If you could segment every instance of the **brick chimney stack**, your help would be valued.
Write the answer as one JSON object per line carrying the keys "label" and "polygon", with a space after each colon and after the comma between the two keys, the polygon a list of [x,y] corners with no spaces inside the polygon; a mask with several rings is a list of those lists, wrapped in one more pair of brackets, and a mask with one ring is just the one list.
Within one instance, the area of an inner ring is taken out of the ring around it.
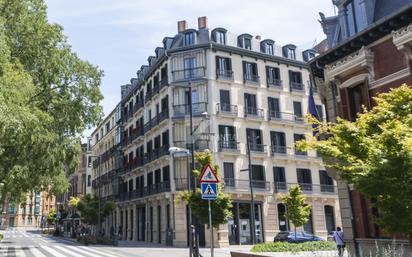
{"label": "brick chimney stack", "polygon": [[199,31],[201,29],[207,29],[208,27],[208,20],[206,16],[202,16],[204,17],[198,17],[198,27]]}
{"label": "brick chimney stack", "polygon": [[177,26],[178,24],[178,33],[182,33],[183,32],[186,30],[187,30],[188,27],[187,22],[186,20],[181,20],[183,21],[178,21]]}

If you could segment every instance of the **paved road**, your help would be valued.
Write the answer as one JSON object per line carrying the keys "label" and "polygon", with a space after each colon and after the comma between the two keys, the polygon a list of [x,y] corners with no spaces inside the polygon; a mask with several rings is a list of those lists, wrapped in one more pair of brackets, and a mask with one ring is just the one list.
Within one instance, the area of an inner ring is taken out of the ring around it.
{"label": "paved road", "polygon": [[89,257],[122,257],[126,255],[120,255],[113,251],[117,248],[111,247],[86,247],[66,240],[45,235],[42,235],[39,231],[33,230],[26,230],[18,229],[20,230],[13,229],[15,230],[0,231],[4,234],[4,238],[0,245],[0,257],[62,257],[78,257],[82,256]]}

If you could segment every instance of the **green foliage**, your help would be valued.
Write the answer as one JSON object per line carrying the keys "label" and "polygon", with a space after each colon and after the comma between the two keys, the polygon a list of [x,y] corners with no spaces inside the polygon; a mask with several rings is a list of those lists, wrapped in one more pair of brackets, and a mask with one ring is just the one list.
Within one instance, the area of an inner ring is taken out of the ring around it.
{"label": "green foliage", "polygon": [[79,204],[81,200],[79,197],[70,197],[68,204],[69,206],[70,207],[76,210],[78,209]]}
{"label": "green foliage", "polygon": [[296,243],[280,242],[266,243],[258,244],[252,247],[251,252],[290,252],[297,253],[295,252],[313,251],[311,252],[318,251],[327,251],[336,250],[335,242],[323,241],[314,241],[312,242]]}
{"label": "green foliage", "polygon": [[87,246],[88,245],[93,244],[108,245],[112,245],[113,243],[114,242],[106,238],[93,236],[94,235],[83,235],[85,236],[81,236],[77,237],[77,241]]}
{"label": "green foliage", "polygon": [[[225,194],[222,190],[222,186],[218,183],[218,195],[217,200],[211,201],[212,220],[213,226],[217,228],[220,224],[225,224],[232,215],[232,201],[229,195]],[[182,200],[186,203],[190,205],[193,214],[198,220],[202,224],[209,224],[208,211],[208,200],[201,200],[201,192],[198,188],[195,193],[191,191],[182,192],[176,200]],[[208,151],[203,152],[195,153],[195,159],[199,162],[201,171],[208,164],[210,164],[219,176],[219,166],[212,163],[212,154]],[[199,170],[195,170],[194,174],[196,180],[200,174]]]}
{"label": "green foliage", "polygon": [[46,218],[46,220],[47,224],[51,225],[55,225],[58,220],[57,219],[57,213],[56,209],[52,208],[49,212]]}
{"label": "green foliage", "polygon": [[80,150],[79,141],[80,134],[87,126],[96,124],[101,116],[101,108],[98,104],[102,97],[99,88],[102,72],[87,62],[82,60],[73,52],[62,32],[62,27],[56,24],[50,24],[47,19],[45,3],[41,0],[0,0],[0,163],[0,182],[4,184],[2,188],[2,196],[18,198],[22,192],[47,190],[53,193],[65,192],[68,188],[68,183],[65,175],[66,171],[73,171],[77,165]]}
{"label": "green foliage", "polygon": [[307,223],[309,215],[312,208],[304,203],[306,198],[302,193],[300,186],[296,185],[297,186],[291,186],[287,195],[282,198],[282,200],[285,204],[287,209],[285,216],[288,219],[293,223],[295,227],[296,232],[296,227],[300,227]]}
{"label": "green foliage", "polygon": [[302,149],[314,149],[321,154],[326,166],[337,170],[339,175],[349,183],[354,184],[355,188],[372,201],[379,210],[379,217],[377,221],[383,229],[389,232],[405,234],[412,238],[412,122],[412,89],[404,85],[387,93],[383,93],[374,98],[376,104],[370,111],[364,110],[353,123],[339,118],[336,124],[326,123],[318,123],[319,134],[325,139],[320,141],[312,138],[305,142],[300,142],[298,147]]}
{"label": "green foliage", "polygon": [[0,241],[2,241],[4,237],[3,234],[0,234]]}
{"label": "green foliage", "polygon": [[[80,211],[82,220],[88,224],[91,225],[95,225],[98,223],[99,211],[99,205],[98,198],[93,196],[87,195],[86,195],[78,202],[77,209],[78,210]],[[101,208],[100,214],[101,222],[103,222],[106,217],[116,208],[116,204],[115,203],[111,201],[105,202],[101,201]]]}

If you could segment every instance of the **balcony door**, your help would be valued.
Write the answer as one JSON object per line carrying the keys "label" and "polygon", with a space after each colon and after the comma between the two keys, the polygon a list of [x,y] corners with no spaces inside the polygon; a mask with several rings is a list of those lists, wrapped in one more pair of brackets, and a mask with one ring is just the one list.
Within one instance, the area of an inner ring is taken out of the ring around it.
{"label": "balcony door", "polygon": [[184,78],[186,79],[190,79],[194,77],[195,77],[196,57],[191,57],[189,58],[185,58],[184,61]]}
{"label": "balcony door", "polygon": [[303,191],[312,191],[312,183],[311,170],[309,169],[297,169],[297,176],[298,182],[301,187]]}
{"label": "balcony door", "polygon": [[286,133],[282,132],[271,131],[270,133],[271,137],[272,153],[286,153],[286,145],[285,134]]}
{"label": "balcony door", "polygon": [[279,100],[278,98],[268,97],[268,104],[269,114],[270,118],[280,118],[280,111]]}
{"label": "balcony door", "polygon": [[245,103],[246,110],[247,114],[252,114],[257,115],[257,106],[256,95],[252,94],[245,93],[244,95]]}
{"label": "balcony door", "polygon": [[285,169],[284,167],[273,167],[273,173],[275,185],[275,189],[279,191],[280,190],[286,190],[287,188],[286,180]]}
{"label": "balcony door", "polygon": [[248,129],[247,127],[246,132],[246,139],[251,151],[263,151],[262,135],[261,130],[257,129]]}
{"label": "balcony door", "polygon": [[233,148],[237,145],[235,143],[236,141],[236,130],[234,126],[229,126],[219,125],[219,136],[220,146],[223,148]]}
{"label": "balcony door", "polygon": [[230,95],[230,91],[228,90],[220,90],[220,105],[221,111],[230,112],[231,106]]}
{"label": "balcony door", "polygon": [[252,184],[254,188],[265,188],[266,186],[266,181],[265,170],[263,165],[252,165]]}

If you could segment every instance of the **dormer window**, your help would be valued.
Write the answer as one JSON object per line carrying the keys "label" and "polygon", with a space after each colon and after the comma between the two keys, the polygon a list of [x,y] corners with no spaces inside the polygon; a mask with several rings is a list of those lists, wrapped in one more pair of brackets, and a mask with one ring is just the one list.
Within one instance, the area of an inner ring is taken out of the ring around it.
{"label": "dormer window", "polygon": [[252,50],[252,35],[248,34],[243,34],[238,37],[238,46],[245,49]]}
{"label": "dormer window", "polygon": [[244,48],[250,50],[252,49],[251,43],[251,39],[247,38],[244,38]]}
{"label": "dormer window", "polygon": [[296,46],[294,45],[289,44],[289,45],[284,46],[283,49],[283,56],[289,59],[296,60]]}
{"label": "dormer window", "polygon": [[313,49],[307,49],[309,50],[305,50],[303,53],[303,57],[304,61],[308,62],[312,59],[316,57],[316,53],[318,53]]}
{"label": "dormer window", "polygon": [[226,37],[225,39],[226,34],[225,36],[226,33],[222,31],[217,31],[215,32],[216,34],[215,33],[216,41],[219,45],[220,44],[225,45],[226,43]]}
{"label": "dormer window", "polygon": [[270,55],[274,55],[273,44],[266,43],[265,46],[265,53]]}
{"label": "dormer window", "polygon": [[184,34],[184,46],[187,46],[194,45],[195,41],[195,36],[194,32],[188,32]]}

